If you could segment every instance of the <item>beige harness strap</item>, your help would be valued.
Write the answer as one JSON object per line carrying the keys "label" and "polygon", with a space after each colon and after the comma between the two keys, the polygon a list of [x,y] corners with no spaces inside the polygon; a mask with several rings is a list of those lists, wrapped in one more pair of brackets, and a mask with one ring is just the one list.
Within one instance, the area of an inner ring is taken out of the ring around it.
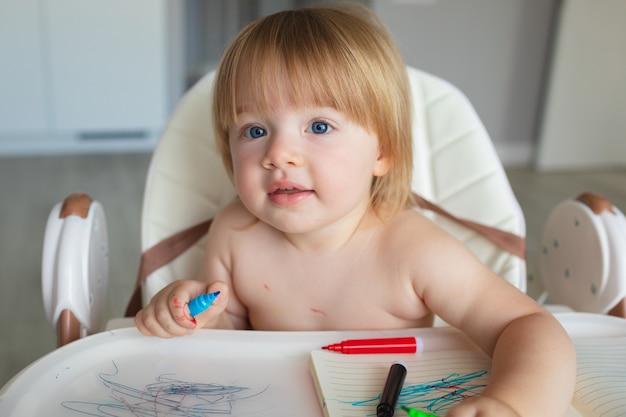
{"label": "beige harness strap", "polygon": [[465,219],[457,217],[437,205],[414,193],[413,198],[416,205],[423,209],[427,209],[445,217],[470,229],[485,237],[504,250],[524,260],[526,257],[526,249],[525,238],[509,232]]}
{"label": "beige harness strap", "polygon": [[142,307],[141,292],[141,286],[148,276],[161,267],[166,265],[175,259],[184,252],[206,234],[211,224],[213,219],[205,221],[178,232],[154,245],[143,253],[140,260],[140,266],[133,293],[127,305],[125,316],[130,317],[134,316]]}

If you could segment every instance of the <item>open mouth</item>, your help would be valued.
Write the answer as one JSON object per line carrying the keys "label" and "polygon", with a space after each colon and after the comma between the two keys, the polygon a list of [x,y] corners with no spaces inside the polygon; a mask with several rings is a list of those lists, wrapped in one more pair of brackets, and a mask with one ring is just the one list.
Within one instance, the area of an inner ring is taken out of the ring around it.
{"label": "open mouth", "polygon": [[292,187],[287,187],[289,188],[281,188],[277,189],[270,193],[271,194],[295,194],[300,192],[307,191]]}
{"label": "open mouth", "polygon": [[282,187],[277,187],[272,189],[268,194],[269,199],[275,204],[282,206],[293,206],[299,204],[307,199],[311,195],[313,194],[313,190],[290,186],[286,186]]}

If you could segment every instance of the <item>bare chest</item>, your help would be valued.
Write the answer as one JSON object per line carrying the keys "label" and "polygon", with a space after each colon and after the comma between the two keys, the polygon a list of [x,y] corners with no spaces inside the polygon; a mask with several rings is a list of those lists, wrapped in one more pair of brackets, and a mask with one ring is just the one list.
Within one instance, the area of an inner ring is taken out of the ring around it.
{"label": "bare chest", "polygon": [[410,278],[388,264],[382,254],[367,250],[335,256],[291,256],[287,254],[260,249],[254,252],[241,253],[234,264],[238,266],[233,271],[233,286],[238,298],[247,308],[249,320],[255,329],[280,330],[380,329],[385,328],[419,327],[431,324],[432,317],[412,288]]}

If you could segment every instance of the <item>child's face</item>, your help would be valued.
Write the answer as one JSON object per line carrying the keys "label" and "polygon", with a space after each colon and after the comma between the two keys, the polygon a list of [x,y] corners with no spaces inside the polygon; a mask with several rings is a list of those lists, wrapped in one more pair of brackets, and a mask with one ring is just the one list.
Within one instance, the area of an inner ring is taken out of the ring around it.
{"label": "child's face", "polygon": [[237,122],[229,129],[229,140],[233,164],[233,174],[235,185],[241,200],[248,210],[261,220],[286,233],[304,233],[318,230],[327,226],[358,223],[369,206],[370,190],[373,176],[385,175],[388,161],[380,155],[377,136],[351,121],[341,112],[329,107],[315,107],[297,108],[287,103],[264,114],[257,114],[247,104],[245,98],[239,101]]}

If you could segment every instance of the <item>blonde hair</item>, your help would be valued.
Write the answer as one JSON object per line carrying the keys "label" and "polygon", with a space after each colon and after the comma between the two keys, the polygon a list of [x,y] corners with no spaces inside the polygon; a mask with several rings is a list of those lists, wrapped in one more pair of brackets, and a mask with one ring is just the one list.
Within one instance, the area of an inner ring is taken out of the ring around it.
{"label": "blonde hair", "polygon": [[[214,83],[213,120],[216,131],[217,145],[228,173],[232,179],[233,169],[228,136],[229,127],[237,121],[237,86],[254,87],[251,97],[253,109],[263,113],[270,110],[277,100],[287,100],[297,106],[308,105],[333,107],[372,133],[377,134],[382,153],[389,160],[390,168],[386,174],[373,179],[371,190],[371,205],[380,214],[391,214],[405,208],[409,202],[412,169],[411,100],[405,64],[390,34],[373,12],[358,4],[344,4],[283,11],[254,21],[242,30],[225,52],[219,65]],[[276,92],[282,92],[289,97],[276,97]]]}

